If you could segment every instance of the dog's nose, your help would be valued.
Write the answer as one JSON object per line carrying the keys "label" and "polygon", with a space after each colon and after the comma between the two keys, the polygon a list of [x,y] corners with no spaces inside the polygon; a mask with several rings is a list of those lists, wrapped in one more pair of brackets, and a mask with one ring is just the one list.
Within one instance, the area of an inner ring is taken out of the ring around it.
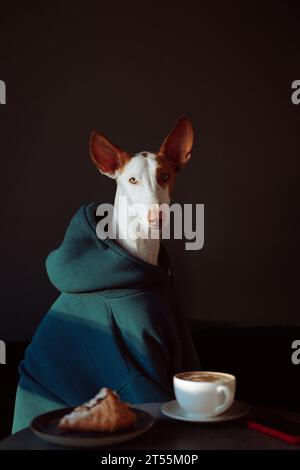
{"label": "dog's nose", "polygon": [[151,208],[148,213],[148,221],[151,222],[161,221],[162,219],[162,211],[158,208]]}

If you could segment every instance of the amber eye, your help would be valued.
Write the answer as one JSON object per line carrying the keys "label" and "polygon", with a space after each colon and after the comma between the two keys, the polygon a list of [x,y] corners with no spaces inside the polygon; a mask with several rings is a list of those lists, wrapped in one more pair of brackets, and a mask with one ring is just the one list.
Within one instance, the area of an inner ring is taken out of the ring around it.
{"label": "amber eye", "polygon": [[129,179],[129,182],[132,184],[137,184],[137,182],[136,178],[132,177]]}
{"label": "amber eye", "polygon": [[162,180],[167,181],[169,178],[169,174],[164,172],[161,174],[161,176]]}

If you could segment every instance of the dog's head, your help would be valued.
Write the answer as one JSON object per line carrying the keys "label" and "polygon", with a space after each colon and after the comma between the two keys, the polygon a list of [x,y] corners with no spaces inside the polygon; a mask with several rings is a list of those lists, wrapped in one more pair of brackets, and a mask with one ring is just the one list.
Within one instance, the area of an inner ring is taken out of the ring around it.
{"label": "dog's head", "polygon": [[90,156],[100,172],[116,180],[120,194],[126,197],[129,204],[142,207],[139,213],[140,222],[146,227],[154,227],[161,224],[163,213],[160,209],[160,204],[169,204],[177,173],[183,168],[190,159],[193,142],[193,131],[191,121],[184,115],[178,121],[173,129],[164,140],[158,152],[154,153],[146,151],[140,152],[132,156],[111,143],[106,137],[96,131],[92,132],[90,140]]}

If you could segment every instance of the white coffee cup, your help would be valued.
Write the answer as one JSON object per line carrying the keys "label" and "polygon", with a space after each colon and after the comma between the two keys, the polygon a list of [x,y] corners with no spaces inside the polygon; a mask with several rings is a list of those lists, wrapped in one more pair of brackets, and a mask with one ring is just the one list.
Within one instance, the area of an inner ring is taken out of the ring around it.
{"label": "white coffee cup", "polygon": [[185,410],[188,415],[203,417],[211,417],[219,415],[228,409],[232,404],[234,400],[236,384],[235,376],[226,373],[202,371],[193,371],[176,374],[173,378],[173,382],[176,399],[181,408]]}

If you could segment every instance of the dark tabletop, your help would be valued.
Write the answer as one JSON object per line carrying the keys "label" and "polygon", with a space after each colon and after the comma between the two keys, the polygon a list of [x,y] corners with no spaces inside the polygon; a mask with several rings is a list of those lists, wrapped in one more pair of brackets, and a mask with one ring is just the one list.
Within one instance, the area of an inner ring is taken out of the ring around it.
{"label": "dark tabletop", "polygon": [[[115,450],[183,450],[191,449],[196,450],[283,450],[300,450],[300,445],[292,445],[261,433],[254,430],[248,429],[246,425],[247,419],[242,419],[235,421],[224,423],[194,423],[178,421],[164,417],[160,411],[161,403],[149,403],[147,404],[136,405],[134,407],[147,411],[154,417],[156,422],[152,428],[143,435],[132,441],[114,447]],[[62,449],[62,447],[51,445],[43,441],[33,434],[34,433],[28,428],[6,438],[0,444],[0,450],[39,450]],[[294,420],[300,422],[300,415],[296,413],[281,412],[281,414]],[[272,410],[255,408],[255,411],[259,410],[264,413],[272,413]]]}

